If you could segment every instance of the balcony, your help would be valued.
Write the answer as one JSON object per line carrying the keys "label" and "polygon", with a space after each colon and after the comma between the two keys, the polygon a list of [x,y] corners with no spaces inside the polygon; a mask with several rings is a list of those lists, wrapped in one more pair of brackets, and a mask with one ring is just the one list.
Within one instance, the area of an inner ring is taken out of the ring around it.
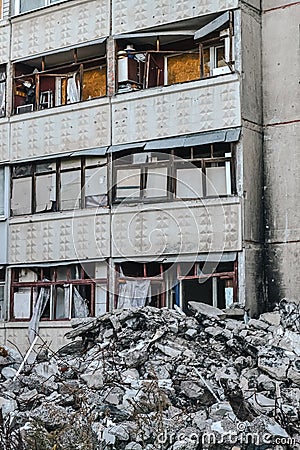
{"label": "balcony", "polygon": [[10,29],[9,25],[3,25],[5,26],[0,26],[0,64],[3,63],[7,62],[9,59],[9,47],[10,33]]}
{"label": "balcony", "polygon": [[12,19],[12,60],[14,60],[47,52],[81,43],[93,41],[100,37],[99,33],[103,36],[109,36],[109,28],[110,6],[107,0],[74,0],[71,2],[64,2],[33,11],[29,14],[16,16]]}
{"label": "balcony", "polygon": [[237,74],[228,74],[217,77],[168,86],[151,88],[144,90],[120,94],[112,101],[113,144],[122,144],[173,136],[240,126],[241,124],[239,82]]}

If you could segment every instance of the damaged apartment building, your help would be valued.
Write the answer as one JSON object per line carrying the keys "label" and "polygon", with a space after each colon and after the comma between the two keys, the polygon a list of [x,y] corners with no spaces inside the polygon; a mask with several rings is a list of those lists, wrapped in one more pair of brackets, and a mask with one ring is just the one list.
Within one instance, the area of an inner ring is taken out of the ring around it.
{"label": "damaged apartment building", "polygon": [[[228,310],[237,302],[253,315],[267,308],[264,284],[276,299],[295,294],[298,281],[292,279],[292,265],[297,255],[295,199],[281,207],[280,218],[276,217],[282,191],[274,189],[278,170],[287,186],[297,185],[293,172],[298,163],[292,143],[297,124],[287,125],[296,113],[287,102],[296,103],[296,93],[292,94],[297,62],[296,40],[291,35],[298,33],[295,6],[283,10],[279,1],[204,0],[155,1],[143,0],[0,0],[0,230],[1,234],[0,263],[0,334],[2,342],[12,342],[25,351],[38,329],[40,337],[56,348],[62,344],[71,319],[99,315],[115,309],[133,306],[179,307],[186,311],[188,301],[199,301]],[[288,49],[296,52],[285,71],[286,91],[280,84],[282,72],[278,68]],[[282,38],[277,31],[282,15],[289,25],[284,29],[289,38]],[[291,144],[284,149],[279,147],[287,135]],[[279,99],[272,96],[277,88]],[[293,158],[283,154],[290,150]]]}

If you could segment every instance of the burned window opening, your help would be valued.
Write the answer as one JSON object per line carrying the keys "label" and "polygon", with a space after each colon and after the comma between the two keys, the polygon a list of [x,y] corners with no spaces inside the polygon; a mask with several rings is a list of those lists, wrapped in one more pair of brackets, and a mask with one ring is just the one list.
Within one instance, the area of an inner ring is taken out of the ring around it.
{"label": "burned window opening", "polygon": [[107,72],[105,49],[105,44],[95,44],[90,46],[76,49],[52,55],[48,55],[21,63],[15,63],[14,68],[13,90],[14,92],[13,99],[14,104],[13,109],[15,114],[45,109],[75,103],[106,96]]}
{"label": "burned window opening", "polygon": [[189,271],[185,271],[184,265],[178,263],[177,270],[177,278],[181,286],[180,292],[182,293],[182,297],[177,299],[177,304],[182,306],[182,309],[188,313],[188,302],[193,301],[205,303],[223,309],[229,309],[237,299],[237,262],[218,263],[220,264],[203,262],[201,263],[196,263],[191,267]]}
{"label": "burned window opening", "polygon": [[94,157],[80,157],[82,158],[63,160],[54,160],[42,163],[38,163],[18,165],[12,167],[11,178],[11,216],[71,210],[89,208],[106,207],[108,203],[107,198],[107,167],[106,158]]}
{"label": "burned window opening", "polygon": [[98,302],[96,296],[96,291],[101,287],[106,295],[106,288],[107,278],[93,277],[88,276],[90,268],[95,275],[95,263],[89,263],[89,270],[85,271],[84,267],[80,265],[75,265],[51,267],[21,268],[12,270],[11,295],[11,320],[30,320],[34,322],[41,320],[65,320],[77,317],[95,316],[95,306]]}
{"label": "burned window opening", "polygon": [[6,316],[5,299],[5,291],[6,271],[6,267],[4,266],[0,266],[0,319],[1,321],[5,320]]}
{"label": "burned window opening", "polygon": [[[217,76],[234,72],[234,47],[233,12],[225,14],[225,20],[219,20],[220,26],[211,26],[206,35],[197,39],[197,31],[193,37],[186,37],[183,29],[181,37],[177,32],[172,36],[171,32],[165,36],[160,36],[159,30],[156,34],[146,33],[138,33],[136,38],[133,33],[130,37],[116,40],[117,68],[117,93],[134,91],[154,87],[198,80],[204,78]],[[217,21],[214,19],[211,24]]]}
{"label": "burned window opening", "polygon": [[134,153],[130,152],[124,153],[120,156],[114,156],[113,163],[113,203],[141,201],[145,202],[182,199],[195,199],[199,198],[235,195],[234,145],[227,143],[216,143],[217,144],[172,149],[169,153],[147,152]]}

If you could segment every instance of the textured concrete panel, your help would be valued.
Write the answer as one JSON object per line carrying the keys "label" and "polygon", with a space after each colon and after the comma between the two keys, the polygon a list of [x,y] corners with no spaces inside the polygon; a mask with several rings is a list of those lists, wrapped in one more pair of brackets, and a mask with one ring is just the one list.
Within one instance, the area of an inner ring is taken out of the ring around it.
{"label": "textured concrete panel", "polygon": [[185,85],[171,86],[118,95],[112,104],[113,144],[141,141],[165,137],[238,126],[240,125],[240,108],[239,83],[235,75],[227,75],[214,80],[205,80],[187,83]]}
{"label": "textured concrete panel", "polygon": [[118,207],[113,211],[112,222],[113,257],[138,257],[150,255],[157,256],[164,254],[187,254],[191,253],[233,251],[241,249],[241,212],[240,205],[236,203],[221,204],[217,201],[201,205],[189,204],[182,202],[179,207],[164,204],[154,207],[136,207],[134,211]]}
{"label": "textured concrete panel", "polygon": [[109,145],[110,141],[110,132],[109,107],[107,98],[106,99],[94,100],[68,106],[63,106],[20,116],[13,116],[11,123],[11,136],[13,152],[12,155],[12,160],[48,155],[88,148],[100,147]]}
{"label": "textured concrete panel", "polygon": [[267,242],[285,242],[299,240],[300,232],[300,159],[299,155],[300,137],[300,122],[297,123],[271,127],[267,127],[265,133],[265,174],[266,178],[265,203],[267,218],[266,238]]}
{"label": "textured concrete panel", "polygon": [[1,238],[0,253],[0,264],[7,264],[7,247],[8,229],[8,225],[7,221],[1,221],[0,224],[0,234]]}
{"label": "textured concrete panel", "polygon": [[238,7],[238,0],[204,0],[200,1],[190,0],[179,0],[175,1],[165,0],[113,0],[113,34],[121,33],[139,29],[151,27],[166,23],[170,23],[207,14],[230,9]]}
{"label": "textured concrete panel", "polygon": [[9,229],[9,260],[11,264],[20,263],[25,263],[73,260],[91,258],[99,258],[109,256],[109,218],[108,214],[99,215],[81,216],[77,212],[76,217],[61,217],[61,215],[52,216],[52,221],[50,216],[37,219],[35,215],[30,223],[14,219],[11,223]]}
{"label": "textured concrete panel", "polygon": [[262,139],[262,131],[257,127],[256,131],[249,128],[243,127],[242,133],[243,161],[243,180],[244,212],[244,238],[246,241],[257,242],[262,242],[263,238],[263,217],[262,200],[264,191],[263,190],[263,162]]}
{"label": "textured concrete panel", "polygon": [[[62,346],[68,344],[66,343],[71,342],[63,336],[69,331],[71,327],[70,323],[64,321],[63,323],[55,322],[45,322],[40,324],[39,333],[41,340],[37,340],[36,348],[38,351],[39,346],[45,342],[49,345],[50,349],[55,352]],[[30,346],[28,338],[28,322],[18,323],[13,322],[5,324],[5,334],[6,340],[5,344],[11,348],[11,342],[13,342],[21,353],[25,355]],[[1,337],[1,331],[0,334]]]}
{"label": "textured concrete panel", "polygon": [[300,304],[299,292],[300,290],[300,274],[299,269],[300,247],[300,242],[293,242],[285,244],[271,245],[267,246],[267,260],[266,264],[267,280],[270,307],[283,298],[286,298]]}
{"label": "textured concrete panel", "polygon": [[[271,123],[288,122],[294,120],[299,120],[300,114],[300,99],[299,78],[300,68],[299,45],[299,27],[300,3],[296,3],[292,6],[271,11],[262,15],[263,35],[263,89],[264,121],[266,124]],[[280,29],[285,31],[283,34],[275,31]]]}
{"label": "textured concrete panel", "polygon": [[9,124],[7,119],[0,119],[0,159],[1,161],[5,161],[9,159]]}
{"label": "textured concrete panel", "polygon": [[9,25],[4,25],[6,26],[0,26],[0,63],[6,63],[9,59],[9,47],[10,33],[10,29]]}
{"label": "textured concrete panel", "polygon": [[37,54],[94,40],[109,34],[109,2],[105,0],[79,1],[65,2],[47,9],[40,10],[32,13],[26,16],[21,16],[13,19],[12,28],[12,59],[17,59]]}

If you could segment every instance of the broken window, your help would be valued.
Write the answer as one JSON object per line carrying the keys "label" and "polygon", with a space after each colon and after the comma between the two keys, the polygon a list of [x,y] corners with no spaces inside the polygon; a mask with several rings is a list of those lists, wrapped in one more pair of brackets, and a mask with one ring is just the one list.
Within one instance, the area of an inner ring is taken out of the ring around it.
{"label": "broken window", "polygon": [[194,199],[206,197],[231,195],[235,192],[234,184],[233,146],[228,143],[218,143],[214,144],[171,149],[168,153],[146,152],[132,154],[128,153],[119,157],[114,157],[113,163],[115,202],[122,201],[130,202],[140,200],[144,201],[156,199]]}
{"label": "broken window", "polygon": [[159,28],[152,32],[125,34],[120,36],[117,40],[117,69],[118,83],[117,88],[119,93],[159,86],[168,85],[196,80],[207,77],[220,75],[234,71],[234,59],[233,12],[227,12],[213,19],[205,17],[188,21],[184,21],[180,29],[170,30]]}
{"label": "broken window", "polygon": [[[85,270],[85,266],[77,264],[53,267],[20,268],[12,270],[12,282],[11,287],[12,291],[11,318],[18,320],[31,320],[32,327],[35,328],[40,320],[57,320],[70,319],[74,317],[86,317],[95,314],[95,303],[99,303],[95,296],[96,290],[96,286],[100,286],[106,293],[106,266],[98,278],[98,275],[91,277],[95,272],[95,266],[100,265],[99,263],[89,263],[89,270]],[[103,300],[103,296],[99,300]]]}
{"label": "broken window", "polygon": [[91,45],[87,47],[81,47],[63,52],[29,60],[14,65],[14,76],[13,85],[14,93],[13,97],[14,105],[14,113],[18,114],[37,110],[41,110],[63,105],[89,100],[95,98],[101,97],[106,95],[106,68],[105,43],[101,41],[101,43]]}
{"label": "broken window", "polygon": [[178,264],[177,269],[177,278],[181,285],[182,298],[178,299],[177,303],[181,305],[184,311],[187,312],[188,301],[193,301],[205,303],[223,309],[229,308],[237,299],[237,262],[204,263],[201,263],[196,263],[186,269],[184,264]]}
{"label": "broken window", "polygon": [[61,2],[63,0],[15,0],[15,14],[19,14],[27,12],[41,8],[52,4]]}
{"label": "broken window", "polygon": [[51,161],[47,161],[43,163],[17,165],[12,168],[11,183],[12,181],[11,198],[11,215],[15,216],[19,215],[68,210],[73,210],[81,208],[102,207],[107,205],[107,170],[106,159],[97,157],[83,157],[74,159]]}
{"label": "broken window", "polygon": [[[4,65],[0,65],[0,117],[4,117],[6,114],[6,66]],[[0,11],[1,9],[1,4],[0,6]],[[1,14],[1,10],[0,12]]]}
{"label": "broken window", "polygon": [[154,262],[148,263],[129,262],[119,264],[117,267],[117,274],[118,292],[116,298],[115,307],[119,308],[140,307],[148,305],[158,307],[162,307],[166,305],[166,301],[164,285],[164,271],[170,266]]}

